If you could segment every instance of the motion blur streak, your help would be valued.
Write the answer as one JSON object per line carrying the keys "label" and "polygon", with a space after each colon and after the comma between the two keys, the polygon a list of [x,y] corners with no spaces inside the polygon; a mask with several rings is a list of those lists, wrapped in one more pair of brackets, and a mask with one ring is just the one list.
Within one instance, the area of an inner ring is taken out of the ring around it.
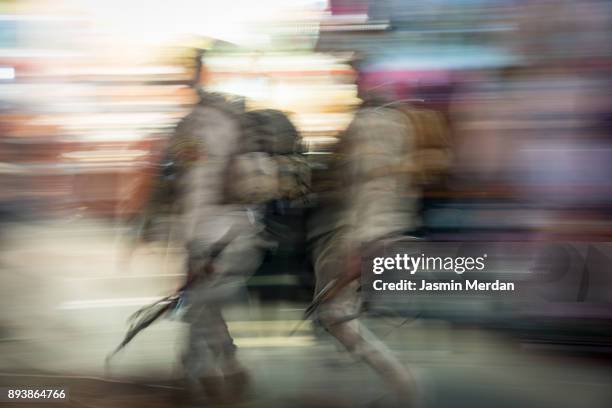
{"label": "motion blur streak", "polygon": [[[336,350],[334,327],[322,312],[303,323],[303,312],[329,277],[315,276],[315,268],[349,270],[353,257],[362,260],[380,249],[378,239],[363,239],[393,226],[424,251],[443,241],[453,256],[489,256],[483,273],[417,272],[416,277],[434,282],[468,279],[513,281],[516,292],[363,293],[364,307],[359,311],[367,345],[386,345],[414,377],[413,401],[422,407],[565,407],[606,408],[612,406],[612,173],[612,3],[601,0],[104,0],[0,0],[0,386],[7,387],[68,386],[74,407],[183,407],[186,392],[180,358],[190,334],[182,304],[140,335],[105,368],[104,359],[121,339],[129,315],[181,286],[194,259],[186,234],[180,175],[177,157],[195,165],[220,163],[230,155],[194,143],[168,159],[177,132],[219,132],[218,143],[231,144],[232,129],[245,134],[261,125],[256,117],[244,126],[190,115],[210,94],[221,94],[246,112],[282,112],[297,129],[297,146],[274,167],[259,150],[238,146],[252,155],[232,177],[191,179],[193,200],[201,204],[213,188],[248,190],[239,211],[226,201],[205,207],[214,217],[196,239],[265,232],[267,238],[222,258],[217,264],[233,272],[213,293],[233,292],[217,324],[230,332],[252,380],[240,406],[335,407],[398,406],[383,383],[390,381]],[[349,208],[356,232],[348,238],[364,244],[349,252],[332,232]],[[396,201],[407,205],[402,219],[384,217]],[[389,128],[411,136],[389,149]],[[357,163],[346,160],[364,140],[370,144]],[[361,202],[350,202],[357,184],[349,177],[362,178]],[[403,195],[384,201],[384,193],[400,184]],[[367,360],[368,348],[360,344],[348,350]],[[233,262],[256,272],[240,274],[224,264]],[[294,192],[281,184],[289,178],[300,180]],[[285,195],[264,201],[266,187]],[[280,174],[278,184],[263,182],[269,173]],[[238,213],[249,216],[234,230]],[[187,303],[196,301],[197,293],[186,294]],[[197,216],[186,226],[198,229]],[[289,131],[278,126],[267,133]]]}

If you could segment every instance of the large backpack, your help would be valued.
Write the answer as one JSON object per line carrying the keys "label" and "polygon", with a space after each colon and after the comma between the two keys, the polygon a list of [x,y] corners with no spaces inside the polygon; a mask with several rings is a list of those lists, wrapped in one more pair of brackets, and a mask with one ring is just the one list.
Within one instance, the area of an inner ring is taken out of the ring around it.
{"label": "large backpack", "polygon": [[294,154],[299,152],[300,140],[299,135],[297,130],[286,114],[278,110],[270,109],[263,109],[259,110],[247,111],[241,115],[242,139],[242,152],[265,152],[271,155],[287,155]]}
{"label": "large backpack", "polygon": [[413,152],[406,152],[405,163],[412,163],[411,171],[415,183],[422,187],[433,185],[442,181],[447,174],[451,163],[449,132],[447,121],[441,113],[434,110],[414,107],[407,105],[399,105],[396,109],[403,114],[409,126],[413,129],[414,137]]}
{"label": "large backpack", "polygon": [[[409,139],[405,145],[411,147],[402,152],[403,158],[400,164],[386,165],[373,169],[366,175],[366,179],[375,179],[381,177],[404,177],[411,187],[425,187],[435,185],[444,179],[450,166],[450,151],[449,132],[446,120],[442,114],[433,110],[421,108],[416,108],[410,105],[395,105],[373,109],[387,109],[401,113],[401,117],[405,122],[407,128],[411,130],[405,134]],[[339,172],[342,167],[342,159],[348,147],[347,143],[349,141],[341,136],[330,155],[322,155],[326,162],[320,164],[321,171],[313,173],[314,190],[321,193],[330,192],[340,192],[346,183]]]}
{"label": "large backpack", "polygon": [[298,132],[289,119],[282,111],[266,109],[260,110],[248,111],[241,115],[240,120],[242,132],[238,148],[228,161],[223,184],[225,190],[223,195],[225,203],[236,203],[257,204],[274,199],[300,196],[306,192],[308,181],[307,174],[301,174],[308,167],[300,163],[301,159],[299,153],[300,140]]}
{"label": "large backpack", "polygon": [[[277,110],[268,109],[245,111],[239,107],[232,101],[228,101],[217,95],[211,95],[208,100],[202,100],[204,104],[216,108],[233,117],[239,124],[241,132],[237,148],[228,161],[226,169],[223,175],[224,180],[223,203],[231,203],[237,201],[230,188],[237,185],[235,163],[239,156],[247,154],[262,154],[278,157],[282,156],[289,157],[299,152],[300,140],[298,132],[285,113]],[[156,176],[149,206],[155,212],[161,209],[173,208],[173,203],[178,200],[181,182],[184,175],[197,161],[207,159],[200,157],[201,145],[203,141],[198,139],[194,130],[198,125],[197,111],[193,111],[179,122],[173,134],[169,139],[156,172]],[[265,165],[257,166],[258,161],[254,161],[255,167],[251,169],[240,169],[248,172],[255,182],[262,179],[257,179],[257,173],[270,171]]]}

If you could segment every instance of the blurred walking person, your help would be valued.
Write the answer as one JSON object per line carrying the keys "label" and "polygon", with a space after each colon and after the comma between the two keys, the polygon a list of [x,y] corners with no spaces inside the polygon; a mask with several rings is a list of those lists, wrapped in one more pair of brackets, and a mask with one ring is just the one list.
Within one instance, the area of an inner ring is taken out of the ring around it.
{"label": "blurred walking person", "polygon": [[310,218],[309,237],[312,241],[312,254],[316,277],[315,299],[328,290],[330,294],[317,307],[316,316],[319,323],[348,350],[378,372],[394,392],[399,406],[409,406],[415,402],[415,382],[411,373],[376,336],[367,329],[358,319],[361,303],[359,288],[360,265],[364,259],[364,255],[387,242],[410,234],[418,228],[417,216],[418,186],[418,139],[409,116],[410,109],[393,107],[393,99],[380,90],[377,94],[360,90],[360,97],[364,102],[338,144],[329,173],[332,180],[326,184],[335,186],[320,193],[320,206]]}
{"label": "blurred walking person", "polygon": [[[204,399],[220,400],[230,396],[239,396],[246,390],[249,380],[248,372],[236,357],[236,347],[222,314],[223,307],[228,303],[236,300],[250,275],[259,267],[266,251],[275,245],[261,220],[265,205],[272,200],[282,198],[292,199],[305,193],[308,182],[307,168],[296,153],[298,133],[285,114],[278,111],[266,110],[245,112],[244,107],[225,96],[210,93],[198,88],[200,100],[191,113],[179,123],[169,145],[169,156],[176,169],[181,207],[184,219],[188,277],[191,282],[186,292],[186,307],[185,318],[190,326],[186,350],[183,359],[185,380],[191,399],[200,402]],[[202,67],[200,54],[196,68]]]}

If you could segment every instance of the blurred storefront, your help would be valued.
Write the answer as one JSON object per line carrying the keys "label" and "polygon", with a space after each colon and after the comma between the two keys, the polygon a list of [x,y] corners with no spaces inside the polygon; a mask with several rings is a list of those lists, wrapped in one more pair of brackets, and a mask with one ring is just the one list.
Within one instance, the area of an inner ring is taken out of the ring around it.
{"label": "blurred storefront", "polygon": [[[335,134],[348,123],[350,107],[356,103],[354,88],[350,80],[351,70],[336,58],[312,53],[324,4],[314,1],[282,6],[280,1],[268,1],[274,13],[243,1],[230,11],[220,4],[183,1],[178,4],[152,4],[148,2],[97,2],[82,0],[49,3],[45,1],[3,2],[0,36],[1,126],[0,155],[3,165],[2,178],[13,180],[0,198],[6,202],[34,201],[34,209],[42,215],[68,213],[78,210],[90,215],[108,217],[128,217],[139,210],[148,197],[148,188],[165,141],[176,123],[196,100],[196,96],[188,86],[192,73],[194,47],[209,49],[207,85],[209,90],[233,93],[248,98],[250,107],[275,107],[289,112],[307,137]],[[114,13],[119,3],[125,12],[120,17]]]}

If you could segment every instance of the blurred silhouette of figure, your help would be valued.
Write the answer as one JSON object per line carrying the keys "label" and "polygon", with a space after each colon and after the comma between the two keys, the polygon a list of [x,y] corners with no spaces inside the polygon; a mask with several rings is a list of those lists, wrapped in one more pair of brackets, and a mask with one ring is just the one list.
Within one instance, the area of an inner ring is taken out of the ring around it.
{"label": "blurred silhouette of figure", "polygon": [[[175,171],[184,223],[188,257],[187,263],[188,277],[194,281],[187,290],[185,319],[190,325],[187,347],[183,360],[186,385],[190,394],[196,401],[239,396],[246,390],[249,380],[247,372],[236,356],[236,347],[222,315],[222,306],[236,299],[244,287],[246,279],[258,268],[266,251],[275,245],[262,224],[263,211],[267,202],[278,198],[293,199],[305,193],[308,183],[308,171],[302,160],[295,154],[298,138],[296,129],[282,112],[271,110],[245,112],[243,105],[228,97],[207,92],[199,87],[200,100],[191,113],[178,124],[169,144],[168,157]],[[200,52],[196,69],[202,69]]]}
{"label": "blurred silhouette of figure", "polygon": [[312,254],[316,277],[315,297],[339,282],[344,282],[327,298],[317,306],[316,315],[318,322],[348,350],[378,372],[394,391],[400,406],[407,406],[415,401],[415,385],[413,376],[392,354],[386,346],[362,325],[358,319],[361,303],[359,288],[360,262],[366,253],[390,240],[409,234],[418,228],[417,215],[418,184],[416,180],[417,173],[415,127],[407,114],[411,109],[403,105],[399,110],[381,88],[376,94],[360,89],[360,97],[364,102],[338,144],[333,163],[329,171],[328,186],[334,186],[320,193],[320,206],[313,214],[309,222],[309,235],[313,250]]}

